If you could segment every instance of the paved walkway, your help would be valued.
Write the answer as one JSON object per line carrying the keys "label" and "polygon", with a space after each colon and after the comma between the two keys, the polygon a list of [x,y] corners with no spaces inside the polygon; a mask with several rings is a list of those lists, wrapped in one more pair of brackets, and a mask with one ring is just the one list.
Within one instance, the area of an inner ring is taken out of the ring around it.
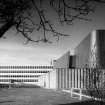
{"label": "paved walkway", "polygon": [[5,89],[1,91],[0,92],[0,105],[59,105],[69,103],[79,102],[79,100],[77,99],[73,99],[71,98],[69,93],[67,93],[60,91],[56,91],[48,89],[36,88],[15,88],[11,89]]}

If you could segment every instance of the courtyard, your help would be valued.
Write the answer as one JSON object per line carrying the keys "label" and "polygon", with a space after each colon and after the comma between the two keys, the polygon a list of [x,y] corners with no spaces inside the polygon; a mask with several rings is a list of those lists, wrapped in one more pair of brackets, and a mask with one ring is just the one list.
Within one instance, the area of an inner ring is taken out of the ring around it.
{"label": "courtyard", "polygon": [[[89,99],[83,98],[83,100],[81,101],[77,98],[72,98],[70,97],[70,93],[67,93],[60,90],[42,89],[44,88],[12,88],[10,89],[4,89],[0,90],[0,105],[67,105],[65,104],[70,105],[74,104],[73,105],[75,104],[73,103],[77,103],[85,102]],[[83,105],[82,103],[81,105]]]}

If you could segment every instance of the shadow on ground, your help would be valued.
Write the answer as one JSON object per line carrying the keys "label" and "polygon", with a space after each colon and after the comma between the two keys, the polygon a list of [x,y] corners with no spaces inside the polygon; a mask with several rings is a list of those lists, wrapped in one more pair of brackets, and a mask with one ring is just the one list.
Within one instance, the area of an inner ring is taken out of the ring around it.
{"label": "shadow on ground", "polygon": [[9,103],[14,102],[16,101],[0,101],[0,103],[8,103],[11,102]]}
{"label": "shadow on ground", "polygon": [[[95,103],[89,100],[87,101],[86,102],[87,98],[83,98],[83,101],[77,100],[79,99],[71,98],[71,95],[68,93],[64,92],[60,90],[45,89],[43,88],[26,88],[22,87],[20,88],[16,88],[2,89],[0,92],[0,105],[98,105],[96,104],[92,104]],[[104,103],[103,105],[105,105]]]}
{"label": "shadow on ground", "polygon": [[92,100],[86,100],[88,101],[84,101],[72,103],[62,104],[58,104],[61,105],[105,105],[105,102],[94,101]]}

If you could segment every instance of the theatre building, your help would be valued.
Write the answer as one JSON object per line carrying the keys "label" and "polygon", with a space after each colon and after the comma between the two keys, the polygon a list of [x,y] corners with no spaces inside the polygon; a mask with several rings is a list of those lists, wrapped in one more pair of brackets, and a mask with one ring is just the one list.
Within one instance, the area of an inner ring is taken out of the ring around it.
{"label": "theatre building", "polygon": [[75,55],[71,55],[69,50],[68,52],[67,52],[57,59],[53,61],[53,66],[0,66],[0,83],[5,84],[11,83],[16,82],[14,83],[19,83],[24,84],[22,83],[28,84],[32,84],[41,86],[47,88],[58,89],[62,89],[81,88],[85,88],[85,87],[87,83],[87,68],[97,67],[97,66],[102,68],[103,70],[105,67],[105,30],[94,30],[82,40],[75,49],[74,54]]}
{"label": "theatre building", "polygon": [[[43,76],[42,78],[44,78],[42,82],[43,86],[47,88],[58,89],[70,89],[72,87],[82,87],[82,84],[78,84],[78,83],[80,80],[80,76],[77,77],[76,76],[78,71],[79,73],[79,70],[75,70],[73,62],[75,62],[74,61],[75,59],[73,58],[76,58],[71,55],[70,54],[69,50],[68,52],[67,52],[60,57],[58,59],[54,60],[53,65],[53,70],[49,72],[44,75]],[[76,80],[78,79],[78,82]],[[72,63],[71,61],[72,61],[73,61]],[[78,74],[80,75],[80,73]],[[39,79],[41,80],[43,79]]]}
{"label": "theatre building", "polygon": [[88,76],[88,72],[89,72],[87,68],[99,67],[103,69],[105,68],[105,30],[94,30],[88,35],[79,43],[75,49],[74,54],[75,55],[71,55],[69,50],[68,52],[67,52],[53,62],[53,71],[52,71],[42,76],[44,76],[43,85],[46,84],[48,84],[44,86],[48,88],[60,89],[64,89],[79,88],[85,88],[88,81],[86,77]]}

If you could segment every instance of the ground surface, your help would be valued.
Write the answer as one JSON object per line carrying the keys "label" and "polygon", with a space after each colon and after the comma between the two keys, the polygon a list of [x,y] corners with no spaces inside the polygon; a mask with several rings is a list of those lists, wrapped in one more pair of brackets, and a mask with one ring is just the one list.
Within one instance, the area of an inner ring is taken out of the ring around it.
{"label": "ground surface", "polygon": [[71,98],[69,93],[67,93],[60,91],[56,91],[47,89],[39,88],[14,88],[10,89],[6,89],[0,90],[0,105],[66,105],[64,104],[70,105],[68,104],[72,105],[69,103],[80,102],[77,98],[75,98],[71,99],[73,98]]}

